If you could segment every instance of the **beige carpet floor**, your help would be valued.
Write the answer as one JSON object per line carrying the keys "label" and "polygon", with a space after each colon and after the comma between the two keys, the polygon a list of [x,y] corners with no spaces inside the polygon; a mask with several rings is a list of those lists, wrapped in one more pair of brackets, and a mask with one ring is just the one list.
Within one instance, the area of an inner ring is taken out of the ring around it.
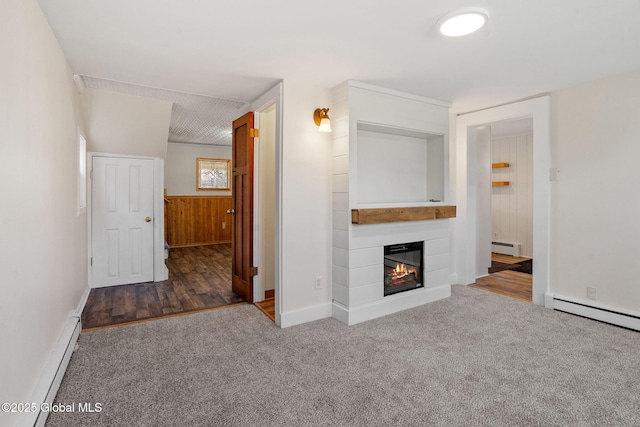
{"label": "beige carpet floor", "polygon": [[640,426],[640,333],[559,312],[471,288],[454,286],[451,298],[350,327],[331,318],[281,330],[254,306],[248,305],[81,334],[79,350],[74,354],[55,402],[67,404],[80,402],[101,403],[100,413],[51,413],[47,426],[526,426]]}

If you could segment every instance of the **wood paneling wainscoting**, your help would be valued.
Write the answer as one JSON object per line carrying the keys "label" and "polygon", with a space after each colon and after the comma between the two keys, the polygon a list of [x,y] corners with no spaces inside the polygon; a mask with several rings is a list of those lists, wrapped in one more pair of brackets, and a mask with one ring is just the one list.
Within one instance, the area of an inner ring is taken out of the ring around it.
{"label": "wood paneling wainscoting", "polygon": [[232,207],[232,196],[165,196],[165,237],[170,247],[183,247],[222,243],[229,243],[231,239],[231,223],[232,217],[226,211]]}
{"label": "wood paneling wainscoting", "polygon": [[492,162],[503,162],[504,167],[492,168],[491,181],[508,182],[508,186],[493,186],[491,192],[492,241],[511,243],[519,243],[521,247],[520,256],[533,257],[533,134],[492,139]]}

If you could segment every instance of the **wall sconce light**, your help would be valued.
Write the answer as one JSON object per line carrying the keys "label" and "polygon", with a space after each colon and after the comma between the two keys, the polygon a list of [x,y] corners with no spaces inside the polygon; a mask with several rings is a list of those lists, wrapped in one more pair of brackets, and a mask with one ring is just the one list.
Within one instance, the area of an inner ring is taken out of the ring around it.
{"label": "wall sconce light", "polygon": [[318,108],[314,112],[313,116],[315,124],[320,128],[317,129],[321,132],[331,132],[330,119],[328,115],[329,108],[321,108],[323,109]]}

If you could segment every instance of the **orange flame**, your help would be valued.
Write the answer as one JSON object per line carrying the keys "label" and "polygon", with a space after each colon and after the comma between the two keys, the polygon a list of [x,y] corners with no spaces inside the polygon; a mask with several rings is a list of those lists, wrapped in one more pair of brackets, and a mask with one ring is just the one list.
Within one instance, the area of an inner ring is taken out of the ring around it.
{"label": "orange flame", "polygon": [[413,274],[417,275],[417,271],[415,267],[414,267],[407,269],[406,265],[403,263],[397,263],[395,268],[391,271],[390,275],[393,280],[396,280],[404,277],[408,275],[413,273]]}

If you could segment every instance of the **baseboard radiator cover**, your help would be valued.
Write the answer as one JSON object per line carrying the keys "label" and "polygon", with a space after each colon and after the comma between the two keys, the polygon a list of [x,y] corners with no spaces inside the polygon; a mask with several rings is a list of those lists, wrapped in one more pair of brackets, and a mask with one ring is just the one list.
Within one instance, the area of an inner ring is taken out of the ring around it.
{"label": "baseboard radiator cover", "polygon": [[[37,383],[31,398],[30,402],[36,403],[40,409],[46,404],[50,406],[53,402],[76,345],[81,329],[81,324],[80,317],[74,314],[68,318],[67,323]],[[23,413],[17,425],[27,427],[41,427],[45,425],[49,412],[41,411],[34,412]]]}
{"label": "baseboard radiator cover", "polygon": [[521,252],[520,250],[521,248],[520,244],[503,242],[492,241],[492,252],[517,257],[519,257]]}
{"label": "baseboard radiator cover", "polygon": [[546,299],[546,306],[555,310],[577,315],[606,323],[638,331],[640,331],[640,312],[636,312],[632,311],[590,302],[588,300],[584,300],[553,294],[547,294]]}

